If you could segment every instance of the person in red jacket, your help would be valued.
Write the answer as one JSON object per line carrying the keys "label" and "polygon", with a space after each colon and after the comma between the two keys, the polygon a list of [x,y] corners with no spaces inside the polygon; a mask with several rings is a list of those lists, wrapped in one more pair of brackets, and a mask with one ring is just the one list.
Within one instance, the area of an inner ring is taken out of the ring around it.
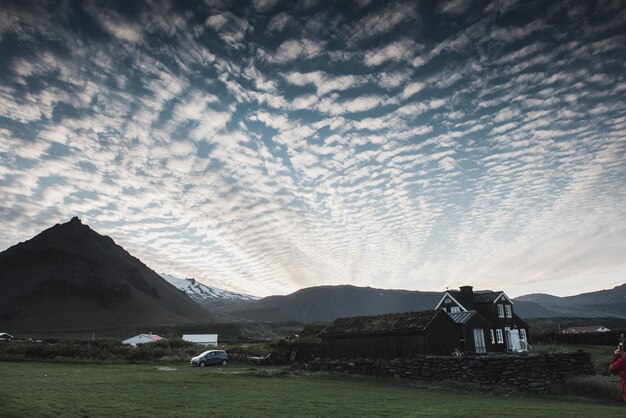
{"label": "person in red jacket", "polygon": [[621,379],[620,383],[623,395],[624,400],[626,403],[626,357],[622,357],[623,351],[623,343],[618,346],[617,350],[615,350],[613,360],[609,368],[609,370],[611,373],[619,375]]}

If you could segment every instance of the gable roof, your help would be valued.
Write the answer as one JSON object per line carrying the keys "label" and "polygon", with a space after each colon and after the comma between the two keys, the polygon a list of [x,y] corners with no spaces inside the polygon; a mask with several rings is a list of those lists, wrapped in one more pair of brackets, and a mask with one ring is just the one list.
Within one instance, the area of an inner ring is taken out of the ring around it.
{"label": "gable roof", "polygon": [[474,293],[474,302],[478,304],[481,303],[494,303],[504,296],[512,305],[513,301],[502,291],[495,291],[497,292],[490,291],[485,292],[478,292]]}
{"label": "gable roof", "polygon": [[141,339],[154,341],[158,341],[164,339],[164,338],[155,334],[141,334],[134,336],[133,336],[121,342],[126,343],[129,341],[136,339]]}
{"label": "gable roof", "polygon": [[453,319],[453,321],[458,324],[463,324],[467,323],[470,319],[476,315],[477,315],[477,311],[467,311],[465,312],[446,313]]}
{"label": "gable roof", "polygon": [[149,339],[153,341],[158,341],[163,339],[164,338],[155,334],[140,334],[141,336]]}
{"label": "gable roof", "polygon": [[354,335],[408,332],[423,332],[430,322],[439,313],[434,311],[422,311],[420,312],[411,312],[381,315],[375,316],[367,316],[343,318],[339,318],[325,328],[319,335],[321,337],[337,335]]}
{"label": "gable roof", "polygon": [[435,309],[438,309],[446,298],[450,298],[460,305],[462,309],[469,311],[476,310],[476,305],[490,303],[494,303],[500,299],[503,295],[512,305],[513,301],[502,291],[477,291],[470,294],[462,292],[458,290],[447,290],[438,304],[437,304]]}

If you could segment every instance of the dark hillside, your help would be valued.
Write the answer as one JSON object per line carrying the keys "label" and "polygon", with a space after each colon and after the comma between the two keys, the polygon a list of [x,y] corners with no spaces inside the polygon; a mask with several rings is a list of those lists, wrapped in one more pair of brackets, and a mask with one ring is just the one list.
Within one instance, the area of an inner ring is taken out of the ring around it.
{"label": "dark hillside", "polygon": [[138,259],[132,256],[110,238],[99,234],[80,222],[79,218],[73,218],[70,222],[49,228],[30,240],[18,244],[0,253],[0,328],[17,333],[32,331],[59,331],[101,329],[123,327],[205,323],[211,321],[211,316],[180,291],[168,283]]}
{"label": "dark hillside", "polygon": [[322,286],[302,289],[289,295],[281,296],[271,296],[259,300],[242,303],[220,305],[218,309],[223,310],[224,314],[234,318],[271,322],[276,321],[297,321],[306,323],[332,321],[340,317],[376,315],[401,312],[426,310],[431,309],[438,303],[444,293],[438,292],[423,292],[403,290],[389,290],[347,285],[339,286]]}

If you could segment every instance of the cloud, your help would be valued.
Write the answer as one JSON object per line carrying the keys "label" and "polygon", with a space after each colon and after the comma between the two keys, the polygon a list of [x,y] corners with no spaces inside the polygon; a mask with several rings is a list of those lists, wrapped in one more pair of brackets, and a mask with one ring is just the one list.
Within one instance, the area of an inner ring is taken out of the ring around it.
{"label": "cloud", "polygon": [[406,85],[403,90],[400,96],[404,99],[411,97],[421,91],[426,86],[421,82],[415,81],[417,82],[412,82]]}
{"label": "cloud", "polygon": [[364,81],[361,78],[353,75],[334,76],[320,71],[306,73],[290,72],[285,75],[285,80],[293,85],[299,86],[303,86],[311,84],[316,87],[318,95],[322,96],[333,91],[340,91],[349,89]]}
{"label": "cloud", "polygon": [[357,40],[371,38],[388,32],[401,23],[407,21],[411,21],[415,19],[417,15],[413,2],[400,3],[394,2],[389,4],[380,12],[372,12],[355,24],[351,36],[352,39]]}
{"label": "cloud", "polygon": [[122,42],[136,43],[142,41],[142,32],[140,26],[135,22],[130,21],[122,17],[121,15],[110,9],[100,7],[92,3],[88,3],[85,7],[86,11],[93,16],[96,21],[111,35]]}
{"label": "cloud", "polygon": [[282,64],[290,62],[299,59],[303,59],[305,60],[319,56],[323,51],[321,44],[311,39],[304,38],[302,39],[293,39],[285,41],[278,47],[272,57],[271,56],[272,61]]}
{"label": "cloud", "polygon": [[449,0],[438,5],[438,8],[441,13],[452,15],[460,15],[466,12],[471,6],[471,2],[463,0]]}
{"label": "cloud", "polygon": [[216,31],[222,40],[232,47],[238,49],[244,46],[242,42],[248,32],[252,32],[254,28],[251,26],[246,18],[241,18],[230,12],[224,12],[207,17],[205,23],[206,26]]}
{"label": "cloud", "polygon": [[368,66],[377,66],[388,61],[407,61],[412,59],[418,49],[418,45],[410,39],[403,39],[391,43],[383,47],[374,50],[366,51],[364,58],[364,63]]}
{"label": "cloud", "polygon": [[275,7],[279,0],[253,0],[253,3],[256,10],[262,13],[264,13],[270,10]]}
{"label": "cloud", "polygon": [[[470,282],[479,288],[563,290],[562,282],[585,287],[590,280],[608,287],[623,276],[624,226],[624,104],[620,95],[626,84],[618,68],[623,14],[608,3],[586,22],[581,4],[564,2],[514,15],[517,2],[493,1],[481,9],[476,3],[440,2],[436,22],[423,18],[414,2],[354,3],[349,12],[322,2],[292,5],[259,2],[238,10],[228,2],[214,1],[201,6],[156,2],[129,9],[70,3],[52,9],[36,2],[25,8],[5,7],[0,13],[0,46],[4,53],[0,69],[0,215],[3,227],[0,248],[6,248],[77,214],[157,270],[195,278],[212,285],[262,295],[290,292],[302,287],[339,283],[436,291]],[[78,9],[100,20],[93,32],[80,25],[91,22]]]}
{"label": "cloud", "polygon": [[270,21],[267,26],[267,30],[271,32],[280,32],[286,28],[287,26],[295,24],[295,20],[288,14],[284,12],[281,12],[273,17]]}

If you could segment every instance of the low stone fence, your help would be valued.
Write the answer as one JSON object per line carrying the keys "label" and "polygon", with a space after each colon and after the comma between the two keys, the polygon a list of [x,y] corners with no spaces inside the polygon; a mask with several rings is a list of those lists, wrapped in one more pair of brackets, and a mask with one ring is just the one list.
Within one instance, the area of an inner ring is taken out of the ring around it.
{"label": "low stone fence", "polygon": [[294,364],[295,369],[318,371],[333,371],[371,375],[398,377],[417,380],[445,380],[460,381],[489,386],[504,385],[524,391],[545,391],[550,384],[562,383],[570,376],[594,374],[590,354],[585,352],[572,352],[570,353],[540,354],[497,354],[471,355],[459,357],[449,356],[423,356],[410,360],[374,360],[364,359],[342,360],[316,359],[310,362]]}

